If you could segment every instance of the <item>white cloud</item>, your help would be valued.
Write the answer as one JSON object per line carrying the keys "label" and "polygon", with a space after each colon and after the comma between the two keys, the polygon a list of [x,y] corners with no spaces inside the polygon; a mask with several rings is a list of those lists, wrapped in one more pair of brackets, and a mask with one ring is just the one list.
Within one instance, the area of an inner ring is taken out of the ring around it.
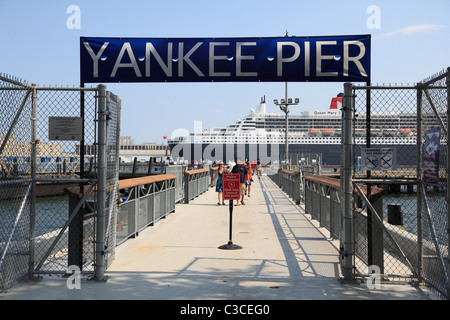
{"label": "white cloud", "polygon": [[429,24],[423,24],[419,25],[407,26],[406,27],[382,34],[377,37],[373,37],[376,39],[384,39],[391,38],[398,35],[413,35],[419,33],[436,33],[441,29],[446,28],[448,27],[443,25]]}

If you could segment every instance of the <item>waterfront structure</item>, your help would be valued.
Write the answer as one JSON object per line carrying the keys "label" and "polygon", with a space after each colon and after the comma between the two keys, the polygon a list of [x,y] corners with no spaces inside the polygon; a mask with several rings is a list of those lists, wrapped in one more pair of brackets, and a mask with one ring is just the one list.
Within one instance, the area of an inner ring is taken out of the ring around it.
{"label": "waterfront structure", "polygon": [[[2,151],[2,157],[28,157],[31,153],[31,143],[28,141],[18,141],[13,133],[6,142]],[[64,155],[61,143],[57,143],[41,142],[40,140],[36,140],[36,152],[38,156],[49,157],[60,157]],[[0,144],[2,146],[6,135],[2,134],[0,136]]]}
{"label": "waterfront structure", "polygon": [[[168,146],[163,144],[158,144],[154,142],[147,142],[140,144],[135,144],[132,140],[131,136],[120,136],[119,152],[119,156],[122,163],[131,163],[135,160],[133,159],[138,157],[137,162],[148,162],[150,157],[157,157],[168,156],[169,152],[168,150]],[[95,145],[89,144],[85,144],[85,155],[88,156],[94,155],[96,151]],[[76,149],[75,151],[78,155],[80,151],[80,146],[76,144]]]}
{"label": "waterfront structure", "polygon": [[[168,145],[153,143],[133,144],[130,136],[120,137],[120,150],[119,154],[122,162],[127,162],[132,163],[137,156],[139,162],[148,162],[150,157],[163,157],[168,155]],[[78,162],[80,155],[80,144],[76,144],[73,152],[66,152],[61,143],[47,142],[43,142],[37,139],[36,144],[36,154],[39,162],[52,163],[62,162],[62,159],[67,159],[71,162]],[[18,141],[14,135],[11,135],[3,147],[1,161],[6,163],[29,162],[28,159],[31,152],[31,143],[28,141]],[[89,158],[93,157],[97,151],[96,145],[92,144],[85,144],[85,156]],[[2,145],[5,138],[4,133],[0,137],[0,145]]]}
{"label": "waterfront structure", "polygon": [[136,144],[132,142],[131,136],[120,136],[120,149],[119,153],[121,162],[133,162],[135,157],[137,158],[137,161],[143,163],[148,162],[150,157],[163,157],[169,155],[169,150],[167,145],[162,144],[158,144],[154,142],[147,142],[140,144]]}

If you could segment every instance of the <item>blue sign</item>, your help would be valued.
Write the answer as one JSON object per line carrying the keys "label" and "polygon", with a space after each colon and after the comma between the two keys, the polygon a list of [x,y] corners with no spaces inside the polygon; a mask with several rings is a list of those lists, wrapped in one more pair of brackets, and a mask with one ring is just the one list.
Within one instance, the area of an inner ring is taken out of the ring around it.
{"label": "blue sign", "polygon": [[301,82],[370,82],[370,35],[352,35],[348,36],[245,38],[102,38],[80,37],[80,59],[81,83],[142,82]]}
{"label": "blue sign", "polygon": [[425,131],[425,140],[423,148],[423,162],[424,166],[423,179],[425,183],[432,183],[437,184],[439,181],[439,162],[440,140],[440,128],[435,128]]}

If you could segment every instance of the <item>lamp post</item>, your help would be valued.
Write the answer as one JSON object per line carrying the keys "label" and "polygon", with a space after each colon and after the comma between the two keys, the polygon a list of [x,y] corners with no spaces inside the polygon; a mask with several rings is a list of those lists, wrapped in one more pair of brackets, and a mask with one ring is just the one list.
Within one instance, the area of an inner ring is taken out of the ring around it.
{"label": "lamp post", "polygon": [[280,99],[280,104],[277,99],[274,100],[274,104],[280,107],[281,110],[285,112],[285,157],[286,165],[289,161],[289,157],[288,130],[288,122],[289,106],[292,105],[297,105],[299,102],[299,98],[295,98],[293,103],[292,98],[288,98],[288,84],[286,81],[285,86],[285,97],[284,99]]}

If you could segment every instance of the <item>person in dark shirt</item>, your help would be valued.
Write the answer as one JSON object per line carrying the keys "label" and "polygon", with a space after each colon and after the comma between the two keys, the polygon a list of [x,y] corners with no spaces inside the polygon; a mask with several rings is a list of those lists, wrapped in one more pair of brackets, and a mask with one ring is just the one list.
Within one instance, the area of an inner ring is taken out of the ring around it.
{"label": "person in dark shirt", "polygon": [[[240,176],[240,193],[241,201],[242,205],[245,205],[244,199],[245,193],[245,187],[246,177],[248,173],[248,171],[247,166],[241,161],[243,160],[238,159],[237,164],[233,167],[232,172],[233,173],[238,173]],[[238,198],[236,206],[239,206],[239,200]]]}

